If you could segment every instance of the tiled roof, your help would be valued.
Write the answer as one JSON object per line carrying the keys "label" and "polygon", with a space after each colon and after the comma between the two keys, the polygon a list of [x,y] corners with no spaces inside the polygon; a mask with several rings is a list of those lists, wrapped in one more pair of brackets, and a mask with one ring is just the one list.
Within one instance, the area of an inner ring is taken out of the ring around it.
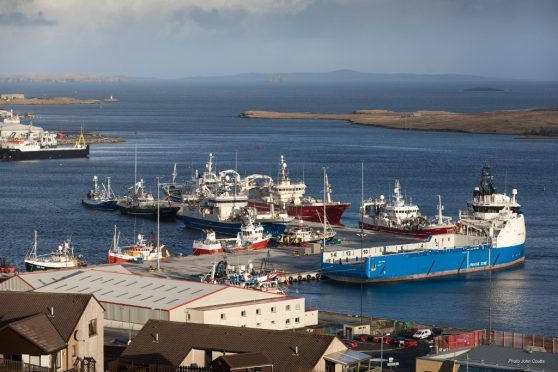
{"label": "tiled roof", "polygon": [[[12,322],[0,329],[0,340],[4,341],[2,336],[8,328],[20,335],[28,341],[40,349],[45,354],[51,354],[65,347],[67,343],[62,338],[54,326],[45,314],[39,313]],[[4,347],[1,351],[6,352],[6,348]],[[9,344],[5,346],[9,348]]]}
{"label": "tiled roof", "polygon": [[241,354],[237,354],[222,356],[220,358],[223,362],[231,368],[238,368],[242,367],[246,368],[250,368],[262,366],[270,366],[274,363],[265,355],[261,353],[243,353]]}
{"label": "tiled roof", "polygon": [[200,349],[241,353],[263,353],[273,362],[276,371],[307,371],[316,365],[335,337],[315,334],[289,331],[275,331],[240,327],[234,327],[149,320],[120,357],[124,360],[138,364],[153,364],[177,366],[182,362],[191,349]]}
{"label": "tiled roof", "polygon": [[[0,329],[16,320],[22,319],[37,314],[45,314],[65,342],[69,339],[89,301],[94,297],[90,294],[63,294],[28,292],[0,292]],[[54,317],[50,312],[50,308],[54,309]]]}

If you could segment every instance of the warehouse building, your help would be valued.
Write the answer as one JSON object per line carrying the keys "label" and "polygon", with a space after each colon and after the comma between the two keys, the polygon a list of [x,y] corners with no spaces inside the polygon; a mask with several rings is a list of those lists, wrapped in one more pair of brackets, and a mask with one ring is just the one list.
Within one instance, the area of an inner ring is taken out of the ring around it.
{"label": "warehouse building", "polygon": [[32,289],[38,292],[63,293],[93,293],[105,309],[105,327],[139,329],[150,319],[256,328],[278,330],[293,329],[316,325],[318,321],[318,310],[305,310],[305,298],[292,297],[285,295],[235,287],[182,280],[146,276],[95,269],[79,271],[56,280],[53,275],[48,283],[45,278],[34,277],[32,284],[26,277],[27,286],[33,287],[42,281],[47,284]]}

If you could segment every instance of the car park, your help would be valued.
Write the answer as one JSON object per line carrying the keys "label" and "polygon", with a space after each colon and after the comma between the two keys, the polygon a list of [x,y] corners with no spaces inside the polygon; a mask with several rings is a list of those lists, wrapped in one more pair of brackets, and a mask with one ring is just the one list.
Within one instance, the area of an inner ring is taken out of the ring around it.
{"label": "car park", "polygon": [[426,339],[432,335],[432,331],[429,329],[419,329],[414,333],[412,337],[416,339]]}

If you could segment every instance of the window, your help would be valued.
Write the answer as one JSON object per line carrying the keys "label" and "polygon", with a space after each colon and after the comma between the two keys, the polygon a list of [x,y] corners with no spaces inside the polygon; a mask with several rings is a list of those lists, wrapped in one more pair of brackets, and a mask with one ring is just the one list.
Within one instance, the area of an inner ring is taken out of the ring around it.
{"label": "window", "polygon": [[286,311],[290,311],[291,307],[290,309],[290,305],[286,305]]}
{"label": "window", "polygon": [[256,309],[256,315],[261,315],[261,309]]}
{"label": "window", "polygon": [[276,308],[275,307],[271,307],[271,311],[272,313],[276,313]]}
{"label": "window", "polygon": [[223,313],[220,314],[220,319],[223,320],[227,319],[226,318],[225,314]]}
{"label": "window", "polygon": [[298,303],[296,304],[295,305],[295,310],[300,310],[300,304]]}
{"label": "window", "polygon": [[246,312],[244,309],[242,312],[241,310],[241,315],[242,317],[246,317]]}
{"label": "window", "polygon": [[191,316],[189,312],[187,315],[187,320],[191,320]]}
{"label": "window", "polygon": [[295,323],[300,323],[300,318],[298,317],[295,318]]}
{"label": "window", "polygon": [[97,319],[93,319],[89,321],[89,328],[88,326],[89,332],[89,337],[91,337],[97,335]]}
{"label": "window", "polygon": [[290,319],[286,319],[285,324],[288,324],[286,325],[290,324]]}

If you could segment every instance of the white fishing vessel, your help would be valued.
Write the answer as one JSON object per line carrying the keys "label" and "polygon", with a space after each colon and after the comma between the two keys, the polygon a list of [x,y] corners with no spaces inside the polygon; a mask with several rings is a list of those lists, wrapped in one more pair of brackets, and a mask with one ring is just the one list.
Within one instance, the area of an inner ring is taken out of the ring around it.
{"label": "white fishing vessel", "polygon": [[86,266],[86,264],[82,256],[74,256],[74,248],[71,243],[71,239],[66,240],[53,251],[47,254],[41,255],[37,254],[37,231],[35,231],[33,244],[30,251],[26,256],[24,262],[27,271],[34,271],[54,269],[75,268],[75,267]]}
{"label": "white fishing vessel", "polygon": [[103,183],[99,186],[98,178],[95,174],[93,177],[93,188],[88,191],[86,198],[82,199],[82,203],[85,207],[94,209],[107,210],[117,210],[117,198],[111,188],[110,177],[106,177],[106,183]]}

